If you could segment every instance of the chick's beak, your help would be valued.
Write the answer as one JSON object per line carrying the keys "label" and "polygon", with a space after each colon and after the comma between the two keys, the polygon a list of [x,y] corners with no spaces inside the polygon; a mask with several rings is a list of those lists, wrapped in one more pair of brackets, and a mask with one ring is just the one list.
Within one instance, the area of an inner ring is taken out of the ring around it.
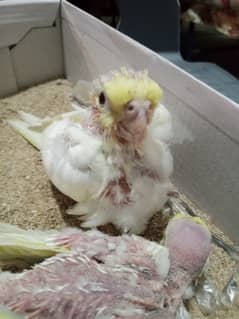
{"label": "chick's beak", "polygon": [[116,135],[122,142],[126,143],[141,144],[146,134],[147,128],[151,120],[153,112],[153,109],[150,101],[146,100],[139,100],[135,99],[128,103],[124,110],[121,118],[118,123]]}

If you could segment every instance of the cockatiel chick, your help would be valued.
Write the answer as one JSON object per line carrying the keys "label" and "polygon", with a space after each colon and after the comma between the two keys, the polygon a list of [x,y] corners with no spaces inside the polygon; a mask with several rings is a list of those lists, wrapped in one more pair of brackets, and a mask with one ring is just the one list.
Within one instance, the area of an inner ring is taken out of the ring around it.
{"label": "cockatiel chick", "polygon": [[[178,215],[170,221],[166,231],[165,242],[164,246],[155,243],[138,236],[125,235],[116,237],[109,236],[96,230],[91,230],[86,232],[72,228],[49,232],[45,232],[26,231],[0,224],[0,263],[9,265],[11,261],[16,265],[16,260],[26,259],[29,261],[32,254],[33,262],[38,257],[49,256],[50,252],[57,254],[36,265],[32,269],[16,274],[1,272],[0,277],[0,302],[11,310],[32,319],[108,319],[112,318],[139,319],[175,319],[186,289],[200,273],[211,251],[211,236],[206,226],[197,218]],[[63,253],[58,253],[61,248]]]}
{"label": "cockatiel chick", "polygon": [[[28,113],[20,112],[21,120],[10,120],[10,124],[41,151],[44,167],[52,183],[63,193],[78,202],[69,213],[77,215],[84,221],[81,225],[88,228],[95,227],[108,223],[112,223],[124,232],[139,233],[143,232],[150,217],[157,211],[161,209],[167,200],[167,195],[171,187],[170,178],[173,168],[173,161],[168,145],[171,135],[171,116],[165,107],[161,104],[162,88],[144,72],[122,69],[117,72],[112,72],[93,82],[84,105],[75,105],[75,111],[59,115],[54,118],[39,119]],[[75,92],[81,99],[82,81],[76,85]]]}

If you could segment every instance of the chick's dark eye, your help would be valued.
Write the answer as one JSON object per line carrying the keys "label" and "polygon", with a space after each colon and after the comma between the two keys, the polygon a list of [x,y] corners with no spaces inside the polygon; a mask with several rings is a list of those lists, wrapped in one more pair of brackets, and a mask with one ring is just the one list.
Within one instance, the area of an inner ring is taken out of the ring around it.
{"label": "chick's dark eye", "polygon": [[105,96],[103,92],[101,92],[99,96],[99,103],[102,105],[104,105],[106,100]]}
{"label": "chick's dark eye", "polygon": [[133,111],[134,110],[134,106],[129,104],[127,107],[128,112],[129,111]]}

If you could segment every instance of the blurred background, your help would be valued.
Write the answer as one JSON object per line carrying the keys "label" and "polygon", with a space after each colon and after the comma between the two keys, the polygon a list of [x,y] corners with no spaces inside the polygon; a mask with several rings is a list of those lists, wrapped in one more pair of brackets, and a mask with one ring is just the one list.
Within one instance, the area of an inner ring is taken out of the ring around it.
{"label": "blurred background", "polygon": [[162,55],[196,77],[233,99],[239,102],[239,7],[239,0],[149,0],[145,1],[127,0],[68,0],[73,4],[143,44]]}
{"label": "blurred background", "polygon": [[213,62],[223,67],[238,78],[239,74],[239,0],[208,0],[204,1],[200,0],[194,1],[187,0],[185,1],[180,1],[181,5],[180,19],[181,23],[180,27],[181,45],[181,53],[184,59],[191,61],[206,61]]}

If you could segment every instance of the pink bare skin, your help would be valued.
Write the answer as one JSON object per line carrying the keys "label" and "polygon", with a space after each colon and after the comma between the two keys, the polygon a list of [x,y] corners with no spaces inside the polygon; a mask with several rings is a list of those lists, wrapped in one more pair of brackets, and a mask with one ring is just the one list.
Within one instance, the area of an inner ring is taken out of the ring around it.
{"label": "pink bare skin", "polygon": [[146,100],[147,101],[143,101],[136,99],[128,103],[123,114],[122,118],[119,120],[115,134],[121,143],[141,144],[146,134],[148,125],[150,122],[152,117],[153,111],[150,101]]}
{"label": "pink bare skin", "polygon": [[[135,99],[127,103],[120,119],[118,119],[116,125],[114,125],[111,132],[121,146],[126,147],[126,153],[128,146],[133,146],[129,148],[133,155],[132,159],[141,159],[137,151],[137,146],[142,144],[147,133],[147,129],[153,117],[154,109],[150,101],[146,100]],[[122,167],[122,175],[118,178],[110,182],[101,194],[102,197],[109,198],[114,206],[120,206],[129,205],[130,201],[131,184],[128,183],[126,175]],[[93,133],[99,133],[103,134],[104,129],[99,119],[101,114],[98,108],[94,108],[92,117],[93,121],[87,124]],[[143,167],[139,169],[143,177],[146,175],[154,179],[159,179],[155,172],[148,169],[144,169]],[[117,192],[120,192],[122,196],[119,200],[117,197]],[[98,121],[98,125],[96,131],[94,131],[95,125]]]}
{"label": "pink bare skin", "polygon": [[182,218],[180,219],[176,219],[169,223],[166,230],[166,240],[165,244],[169,248],[169,252],[171,265],[165,289],[165,307],[178,307],[180,303],[180,299],[178,297],[190,284],[199,274],[202,270],[212,249],[211,240],[211,235],[208,229],[204,226],[194,222],[192,219]]}

